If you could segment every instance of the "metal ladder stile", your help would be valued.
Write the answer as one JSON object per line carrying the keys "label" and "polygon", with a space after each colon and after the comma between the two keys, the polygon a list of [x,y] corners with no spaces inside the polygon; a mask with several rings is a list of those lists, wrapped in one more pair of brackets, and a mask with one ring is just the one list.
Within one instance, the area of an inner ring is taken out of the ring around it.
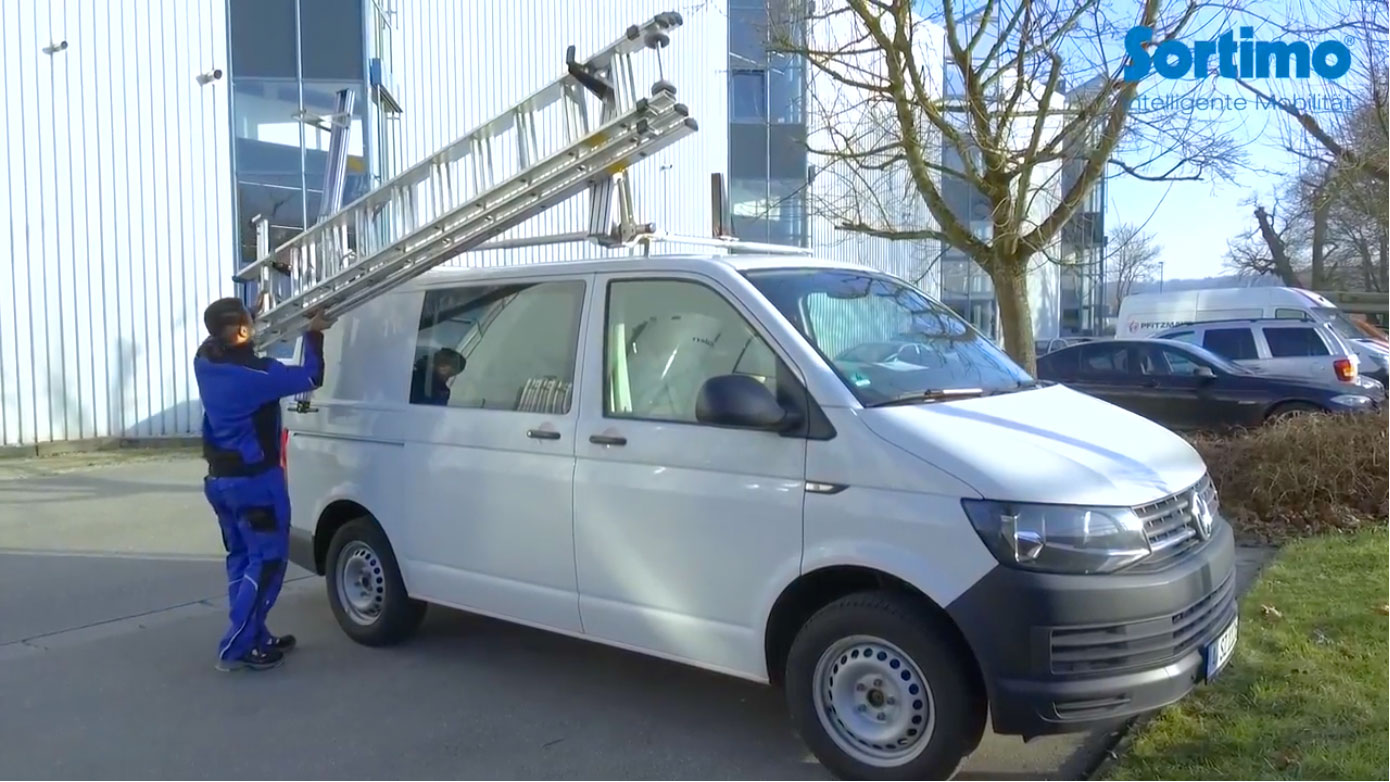
{"label": "metal ladder stile", "polygon": [[[571,46],[566,59],[566,74],[399,175],[274,249],[258,245],[259,259],[234,275],[238,282],[256,285],[264,305],[257,314],[257,349],[300,336],[315,310],[336,318],[463,252],[497,246],[517,246],[588,240],[608,246],[629,245],[653,233],[653,227],[633,222],[629,167],[697,131],[698,126],[686,107],[675,100],[675,87],[663,79],[653,85],[648,96],[638,97],[633,58],[653,51],[660,69],[660,49],[669,44],[668,33],[683,24],[680,15],[671,11],[629,28],[623,37],[579,63]],[[590,197],[590,220],[586,230],[563,235],[488,242],[533,217],[587,190]],[[555,138],[541,132],[549,112],[560,111],[564,133]],[[514,141],[517,154],[500,156],[493,151]],[[589,103],[595,98],[600,106],[595,119]],[[329,203],[329,183],[325,184],[325,210]],[[615,207],[622,217],[615,223],[612,218]],[[341,170],[335,188],[342,192]]]}

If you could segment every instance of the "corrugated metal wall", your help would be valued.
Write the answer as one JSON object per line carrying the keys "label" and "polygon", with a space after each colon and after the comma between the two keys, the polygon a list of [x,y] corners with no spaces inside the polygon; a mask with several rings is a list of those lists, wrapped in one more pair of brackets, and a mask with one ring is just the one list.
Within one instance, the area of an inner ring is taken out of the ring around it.
{"label": "corrugated metal wall", "polygon": [[[621,37],[630,25],[644,22],[661,11],[681,11],[685,21],[662,54],[665,78],[677,86],[679,100],[688,105],[700,126],[699,132],[633,168],[638,220],[656,223],[659,230],[709,236],[709,174],[727,171],[727,21],[722,0],[608,0],[596,3],[563,3],[550,0],[414,0],[398,4],[398,28],[393,47],[393,68],[404,108],[400,142],[405,164],[415,163],[564,73],[565,47],[576,45],[578,59]],[[471,253],[457,264],[495,265],[600,255],[592,244],[567,245]],[[508,237],[586,229],[588,198],[578,197],[510,233]],[[659,76],[651,66],[637,72],[638,91],[644,95]],[[669,246],[662,252],[696,249]]]}
{"label": "corrugated metal wall", "polygon": [[[201,336],[200,312],[209,300],[229,292],[234,246],[226,78],[204,86],[195,77],[226,65],[225,0],[3,0],[0,4],[0,51],[9,125],[0,149],[0,247],[9,260],[0,274],[0,445],[115,436],[165,436],[194,431],[200,414],[189,359]],[[48,54],[44,48],[65,41],[68,47]]]}
{"label": "corrugated metal wall", "polygon": [[[813,150],[834,151],[840,155],[812,155],[811,161],[819,170],[811,189],[811,244],[819,253],[841,261],[864,264],[907,280],[929,294],[938,295],[940,243],[934,240],[892,240],[837,229],[837,224],[849,220],[899,231],[934,228],[935,223],[903,163],[889,164],[885,155],[882,170],[873,170],[864,160],[847,158],[892,144],[901,135],[895,119],[880,115],[884,108],[866,93],[842,83],[813,67],[809,76],[809,145]],[[814,49],[847,53],[836,57],[835,72],[860,80],[864,73],[878,73],[884,67],[882,55],[865,46],[859,21],[834,0],[820,4],[809,34]],[[923,20],[914,31],[913,42],[921,52],[917,58],[926,86],[941,87],[945,31]],[[929,137],[921,142],[931,147],[935,142]]]}

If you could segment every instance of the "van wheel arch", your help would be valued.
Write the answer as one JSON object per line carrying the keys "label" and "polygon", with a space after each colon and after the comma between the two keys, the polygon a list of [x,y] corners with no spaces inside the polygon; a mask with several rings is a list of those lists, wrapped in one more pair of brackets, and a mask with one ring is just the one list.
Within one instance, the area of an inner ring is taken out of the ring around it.
{"label": "van wheel arch", "polygon": [[978,729],[971,752],[977,747],[986,724],[988,692],[978,660],[963,633],[942,607],[916,587],[900,578],[875,569],[857,566],[831,566],[803,574],[785,588],[774,603],[765,629],[765,654],[769,681],[776,687],[783,687],[784,671],[793,642],[802,626],[820,609],[844,597],[860,592],[887,591],[906,595],[932,620],[943,636],[943,640],[953,647],[971,674],[971,687],[981,708],[976,716]]}
{"label": "van wheel arch", "polygon": [[376,519],[364,506],[350,500],[338,500],[329,504],[321,513],[316,524],[313,540],[313,552],[316,575],[325,575],[327,556],[333,537],[342,526],[355,519],[364,517]]}

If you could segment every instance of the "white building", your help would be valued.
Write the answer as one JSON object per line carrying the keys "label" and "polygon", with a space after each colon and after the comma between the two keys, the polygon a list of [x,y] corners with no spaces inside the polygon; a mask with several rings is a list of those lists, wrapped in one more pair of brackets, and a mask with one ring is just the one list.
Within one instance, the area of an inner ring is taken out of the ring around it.
{"label": "white building", "polygon": [[[203,336],[201,313],[208,301],[237,293],[230,276],[256,254],[251,217],[268,215],[277,245],[316,217],[328,135],[305,120],[332,111],[335,91],[349,87],[358,91],[349,162],[349,200],[562,74],[566,46],[576,45],[580,58],[661,11],[678,10],[686,22],[663,55],[665,73],[700,124],[701,132],[641,165],[637,199],[641,217],[668,231],[708,235],[710,174],[723,172],[729,185],[733,227],[743,239],[810,245],[827,255],[861,261],[912,278],[930,253],[918,244],[846,238],[807,210],[807,174],[817,162],[804,149],[808,129],[805,67],[794,58],[770,56],[763,45],[769,0],[608,0],[598,3],[534,0],[184,0],[152,7],[142,0],[6,0],[0,4],[0,54],[13,121],[0,150],[0,248],[10,259],[0,279],[0,446],[27,446],[52,441],[183,436],[197,433],[201,417],[190,357]],[[594,253],[590,246],[554,246],[470,255],[466,263],[521,263]],[[582,197],[538,219],[527,231],[571,230],[586,208]]]}

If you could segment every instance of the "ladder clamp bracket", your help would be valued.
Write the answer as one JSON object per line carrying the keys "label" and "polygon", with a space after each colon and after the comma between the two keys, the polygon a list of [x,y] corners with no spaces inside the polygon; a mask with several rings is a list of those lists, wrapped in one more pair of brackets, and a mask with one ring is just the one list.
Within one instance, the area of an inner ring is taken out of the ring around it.
{"label": "ladder clamp bracket", "polygon": [[614,87],[596,73],[591,67],[576,60],[576,48],[573,44],[567,47],[566,60],[566,65],[570,75],[602,101],[609,101],[615,93]]}

